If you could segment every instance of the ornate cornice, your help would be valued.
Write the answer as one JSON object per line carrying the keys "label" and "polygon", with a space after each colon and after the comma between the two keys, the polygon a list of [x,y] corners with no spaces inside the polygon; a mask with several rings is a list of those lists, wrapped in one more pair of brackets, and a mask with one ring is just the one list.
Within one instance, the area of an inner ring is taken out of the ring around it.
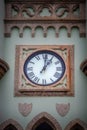
{"label": "ornate cornice", "polygon": [[87,59],[85,60],[81,63],[80,68],[85,75],[87,76]]}
{"label": "ornate cornice", "polygon": [[[10,37],[11,35],[11,30],[15,27],[17,27],[19,30],[19,36],[22,37],[23,37],[23,32],[26,27],[30,28],[31,30],[32,37],[36,36],[35,35],[35,32],[36,28],[40,27],[42,28],[44,37],[48,36],[47,35],[47,31],[50,27],[54,28],[56,37],[60,36],[59,35],[59,31],[61,27],[65,27],[67,30],[67,34],[69,38],[71,35],[71,31],[73,27],[77,27],[79,30],[81,38],[86,36],[86,25],[85,10],[86,0],[76,0],[70,1],[72,0],[67,0],[67,3],[66,0],[47,0],[49,1],[43,0],[33,0],[35,1],[29,0],[5,0],[5,17],[4,21],[5,27],[5,37]],[[46,9],[47,9],[49,13],[49,17],[48,15],[45,16],[41,16],[41,12],[43,12],[45,8]]]}
{"label": "ornate cornice", "polygon": [[9,67],[7,63],[1,59],[0,60],[0,79],[4,76],[7,71],[8,71]]}

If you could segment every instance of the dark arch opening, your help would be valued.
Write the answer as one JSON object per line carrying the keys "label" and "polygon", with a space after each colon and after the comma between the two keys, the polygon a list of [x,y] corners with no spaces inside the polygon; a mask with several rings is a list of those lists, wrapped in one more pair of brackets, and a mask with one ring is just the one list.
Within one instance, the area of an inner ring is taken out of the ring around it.
{"label": "dark arch opening", "polygon": [[69,130],[84,130],[84,129],[81,125],[77,124],[76,124]]}
{"label": "dark arch opening", "polygon": [[5,130],[17,130],[16,127],[11,124],[10,124],[3,129]]}
{"label": "dark arch opening", "polygon": [[26,128],[26,130],[62,130],[61,126],[60,125],[56,120],[56,119],[49,114],[45,112],[43,112],[39,114],[33,118],[31,122],[30,121]]}
{"label": "dark arch opening", "polygon": [[40,124],[34,129],[37,130],[53,130],[53,128],[46,122],[44,122]]}

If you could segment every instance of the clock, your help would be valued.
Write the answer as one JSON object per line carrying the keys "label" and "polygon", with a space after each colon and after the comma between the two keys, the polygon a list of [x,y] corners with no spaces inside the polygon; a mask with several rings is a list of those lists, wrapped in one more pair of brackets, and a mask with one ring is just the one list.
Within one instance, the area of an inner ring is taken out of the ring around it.
{"label": "clock", "polygon": [[51,50],[38,50],[40,51],[36,51],[30,55],[29,56],[26,60],[24,64],[23,70],[26,77],[29,81],[31,83],[35,86],[37,85],[44,86],[48,86],[52,85],[51,86],[55,85],[55,83],[57,83],[63,78],[66,68],[65,62],[64,61],[62,57],[57,53]]}
{"label": "clock", "polygon": [[70,96],[74,95],[74,46],[72,45],[17,45],[16,48],[16,52],[15,75],[15,89],[14,87],[15,92],[15,96]]}

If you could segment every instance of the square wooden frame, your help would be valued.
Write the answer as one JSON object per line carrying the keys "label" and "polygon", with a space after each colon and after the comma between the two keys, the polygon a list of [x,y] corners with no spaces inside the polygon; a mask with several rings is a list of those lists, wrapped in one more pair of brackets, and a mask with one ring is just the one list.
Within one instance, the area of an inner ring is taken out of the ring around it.
{"label": "square wooden frame", "polygon": [[[16,48],[15,66],[15,77],[14,94],[16,96],[74,96],[74,46],[72,45],[17,45]],[[28,79],[27,81],[25,74],[24,76],[23,67],[24,63],[28,56],[34,52],[38,50],[42,50],[44,49],[48,49],[48,50],[50,49],[54,51],[55,51],[62,56],[64,60],[66,65],[66,69],[65,74],[63,80],[62,78],[61,83],[56,85],[56,87],[49,87],[49,86],[44,88],[42,87],[37,86],[37,87],[32,86],[32,84],[28,83]],[[66,88],[60,89],[58,85],[63,85],[65,84]],[[64,79],[65,77],[65,82],[64,84]]]}

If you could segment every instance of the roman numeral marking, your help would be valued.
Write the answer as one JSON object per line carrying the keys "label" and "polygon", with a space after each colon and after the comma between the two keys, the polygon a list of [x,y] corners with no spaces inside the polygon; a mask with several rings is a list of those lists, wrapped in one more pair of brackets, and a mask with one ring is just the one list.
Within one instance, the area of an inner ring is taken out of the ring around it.
{"label": "roman numeral marking", "polygon": [[56,78],[58,78],[62,75],[60,73],[56,72],[55,71],[54,77]]}
{"label": "roman numeral marking", "polygon": [[32,61],[30,61],[31,64],[36,64]]}
{"label": "roman numeral marking", "polygon": [[35,57],[39,62],[40,58],[38,55],[36,56]]}
{"label": "roman numeral marking", "polygon": [[29,71],[33,71],[33,67],[28,67],[27,70]]}
{"label": "roman numeral marking", "polygon": [[40,79],[38,77],[37,78],[33,72],[29,72],[31,73],[28,73],[29,78],[32,79],[33,82],[38,83]]}
{"label": "roman numeral marking", "polygon": [[48,55],[46,54],[42,54],[43,59],[47,59]]}
{"label": "roman numeral marking", "polygon": [[28,73],[29,78],[31,78],[31,79],[35,77],[35,74],[33,72],[29,72],[31,73]]}
{"label": "roman numeral marking", "polygon": [[56,71],[62,71],[62,67],[56,67]]}
{"label": "roman numeral marking", "polygon": [[55,81],[51,78],[49,79],[53,82]]}
{"label": "roman numeral marking", "polygon": [[32,80],[37,83],[38,83],[40,79],[37,77],[36,77]]}
{"label": "roman numeral marking", "polygon": [[42,54],[42,58],[45,59],[45,54]]}
{"label": "roman numeral marking", "polygon": [[55,65],[59,64],[61,62],[59,60],[55,62]]}
{"label": "roman numeral marking", "polygon": [[45,85],[46,85],[46,79],[42,79],[42,84]]}

